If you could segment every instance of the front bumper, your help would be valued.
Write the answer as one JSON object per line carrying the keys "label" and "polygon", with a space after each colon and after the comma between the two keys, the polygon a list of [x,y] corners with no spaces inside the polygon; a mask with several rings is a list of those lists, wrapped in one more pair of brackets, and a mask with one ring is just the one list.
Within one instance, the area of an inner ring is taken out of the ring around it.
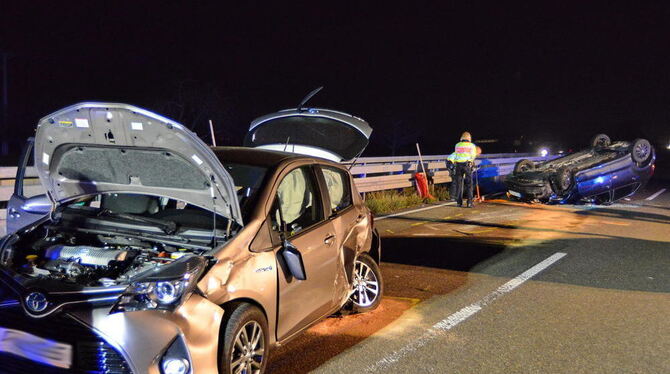
{"label": "front bumper", "polygon": [[181,339],[186,348],[191,367],[191,373],[216,373],[218,369],[218,349],[219,329],[224,310],[195,293],[176,312],[150,311],[109,314],[109,307],[58,313],[42,318],[31,318],[26,315],[19,304],[0,307],[0,326],[25,332],[47,339],[72,345],[74,351],[71,370],[62,369],[5,353],[0,353],[0,372],[9,374],[28,373],[53,374],[70,373],[161,374],[160,363],[164,354],[176,339]]}
{"label": "front bumper", "polygon": [[[549,183],[521,183],[514,181],[506,181],[505,183],[508,190],[511,194],[522,200],[526,200],[545,199],[549,198],[554,194]],[[519,196],[515,195],[518,194]]]}

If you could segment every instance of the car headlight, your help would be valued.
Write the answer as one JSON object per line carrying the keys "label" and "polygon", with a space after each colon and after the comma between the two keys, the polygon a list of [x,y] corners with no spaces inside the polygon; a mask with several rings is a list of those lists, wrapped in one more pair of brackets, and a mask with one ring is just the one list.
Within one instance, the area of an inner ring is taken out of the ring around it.
{"label": "car headlight", "polygon": [[129,285],[116,302],[110,313],[125,312],[144,310],[163,310],[174,311],[195,288],[198,280],[206,268],[207,260],[197,256],[189,256],[180,259],[164,267],[158,268],[156,272],[144,275]]}

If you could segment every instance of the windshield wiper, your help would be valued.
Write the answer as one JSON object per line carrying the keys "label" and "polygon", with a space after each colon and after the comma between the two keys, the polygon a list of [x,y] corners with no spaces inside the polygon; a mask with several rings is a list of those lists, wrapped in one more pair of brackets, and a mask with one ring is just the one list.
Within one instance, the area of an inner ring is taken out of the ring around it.
{"label": "windshield wiper", "polygon": [[126,213],[116,213],[108,210],[104,210],[99,213],[99,216],[106,216],[119,218],[130,221],[149,224],[157,227],[161,229],[165,233],[169,235],[176,233],[178,226],[174,221],[164,220],[152,218]]}

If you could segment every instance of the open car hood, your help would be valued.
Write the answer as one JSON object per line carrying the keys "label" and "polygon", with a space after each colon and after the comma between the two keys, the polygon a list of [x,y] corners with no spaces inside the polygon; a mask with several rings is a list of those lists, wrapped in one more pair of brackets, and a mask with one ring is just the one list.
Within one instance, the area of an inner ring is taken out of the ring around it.
{"label": "open car hood", "polygon": [[311,108],[309,109],[289,109],[266,115],[254,120],[245,139],[246,146],[298,153],[329,159],[337,162],[352,159],[361,154],[368,144],[372,129],[367,122],[360,118],[341,112],[325,109]]}
{"label": "open car hood", "polygon": [[140,108],[125,104],[111,103],[85,102],[67,107],[40,119],[35,138],[35,168],[51,199],[58,203],[82,196],[100,193],[136,193],[168,197],[184,201],[216,212],[242,225],[242,219],[231,176],[225,170],[209,147],[192,132],[177,122]]}

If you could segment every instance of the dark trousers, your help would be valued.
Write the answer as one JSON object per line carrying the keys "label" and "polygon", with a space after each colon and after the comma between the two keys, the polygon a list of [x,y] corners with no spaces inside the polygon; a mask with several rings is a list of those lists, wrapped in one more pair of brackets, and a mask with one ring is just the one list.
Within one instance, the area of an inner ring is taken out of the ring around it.
{"label": "dark trousers", "polygon": [[472,174],[473,172],[472,163],[468,162],[463,162],[461,163],[455,163],[455,174],[454,183],[456,184],[454,197],[459,205],[462,205],[464,196],[470,203],[473,198]]}

